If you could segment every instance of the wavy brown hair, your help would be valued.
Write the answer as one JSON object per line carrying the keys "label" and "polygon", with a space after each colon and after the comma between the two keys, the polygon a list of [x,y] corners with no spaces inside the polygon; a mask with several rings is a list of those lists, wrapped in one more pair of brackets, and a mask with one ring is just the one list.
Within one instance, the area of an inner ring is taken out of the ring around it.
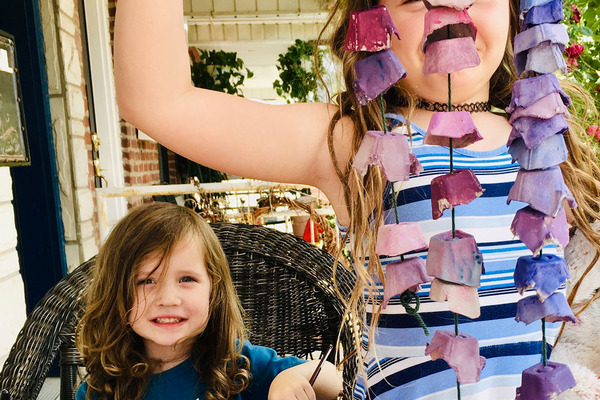
{"label": "wavy brown hair", "polygon": [[241,354],[241,344],[246,335],[241,306],[236,295],[225,254],[213,230],[200,216],[187,208],[167,203],[157,202],[135,207],[116,225],[99,251],[94,268],[91,283],[86,292],[85,310],[76,330],[76,344],[83,357],[88,375],[86,381],[89,387],[86,398],[90,400],[92,391],[101,399],[122,400],[140,400],[146,391],[150,376],[158,361],[149,359],[145,353],[142,339],[132,329],[128,322],[128,314],[132,309],[135,299],[136,274],[144,260],[158,256],[161,261],[167,261],[178,243],[191,235],[204,249],[205,261],[212,285],[208,321],[203,331],[197,333],[190,354],[199,377],[209,388],[206,398],[210,400],[226,400],[245,389],[249,381],[249,360]]}
{"label": "wavy brown hair", "polygon": [[[350,220],[347,237],[365,238],[349,242],[357,276],[357,283],[347,309],[350,315],[361,315],[360,299],[367,292],[372,302],[374,298],[374,276],[384,281],[384,275],[375,248],[377,229],[372,229],[382,224],[383,197],[387,182],[379,167],[370,167],[365,177],[361,178],[351,166],[366,131],[371,130],[383,130],[382,113],[389,108],[402,113],[408,123],[417,105],[417,96],[408,89],[397,84],[384,94],[384,101],[373,101],[364,107],[358,103],[352,85],[355,79],[354,64],[359,60],[369,56],[368,52],[352,52],[344,50],[345,37],[348,30],[350,12],[365,9],[365,0],[338,0],[333,4],[331,14],[318,39],[319,44],[327,43],[332,54],[340,63],[344,90],[333,97],[333,102],[339,106],[330,123],[328,133],[329,152],[338,176],[343,185],[345,201]],[[590,222],[600,219],[600,169],[598,165],[598,154],[590,143],[584,129],[597,114],[589,111],[595,109],[591,96],[578,86],[563,80],[563,85],[573,99],[572,115],[577,117],[577,121],[571,120],[570,130],[564,134],[569,152],[569,159],[561,165],[565,180],[579,205],[574,211],[574,226],[581,231],[600,253],[600,235],[591,228]],[[504,110],[510,103],[513,83],[518,79],[513,61],[513,41],[520,28],[519,0],[510,0],[510,25],[504,57],[490,80],[489,100],[494,108]],[[352,157],[343,165],[339,164],[334,145],[334,128],[343,117],[350,118],[353,123]],[[359,329],[356,333],[357,353],[361,365],[362,335]],[[376,307],[369,328],[371,332],[377,324],[380,308]],[[341,260],[341,248],[337,258]],[[371,1],[372,5],[376,5],[378,1]],[[410,122],[407,126],[410,133]]]}

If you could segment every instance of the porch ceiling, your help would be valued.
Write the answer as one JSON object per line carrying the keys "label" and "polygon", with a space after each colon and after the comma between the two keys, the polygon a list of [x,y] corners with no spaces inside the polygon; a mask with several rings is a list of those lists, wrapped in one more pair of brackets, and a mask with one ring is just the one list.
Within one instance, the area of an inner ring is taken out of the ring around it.
{"label": "porch ceiling", "polygon": [[297,39],[307,40],[316,39],[327,17],[327,0],[183,0],[188,30],[188,41],[190,45],[205,49],[214,49],[237,52],[239,57],[244,60],[246,66],[256,74],[247,82],[244,89],[245,96],[272,100],[276,95],[272,88],[272,82],[279,76],[275,66],[279,54],[283,53]]}

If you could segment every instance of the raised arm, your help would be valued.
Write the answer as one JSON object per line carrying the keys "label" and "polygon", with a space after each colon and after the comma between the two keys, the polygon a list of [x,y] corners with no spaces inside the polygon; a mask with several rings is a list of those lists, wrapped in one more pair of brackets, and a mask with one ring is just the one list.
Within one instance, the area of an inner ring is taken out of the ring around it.
{"label": "raised arm", "polygon": [[199,163],[226,172],[242,176],[273,181],[311,184],[331,192],[331,179],[335,176],[329,156],[326,139],[327,129],[334,107],[324,104],[268,105],[226,94],[192,87],[181,0],[118,0],[115,30],[115,69],[118,105],[123,118],[168,148]]}

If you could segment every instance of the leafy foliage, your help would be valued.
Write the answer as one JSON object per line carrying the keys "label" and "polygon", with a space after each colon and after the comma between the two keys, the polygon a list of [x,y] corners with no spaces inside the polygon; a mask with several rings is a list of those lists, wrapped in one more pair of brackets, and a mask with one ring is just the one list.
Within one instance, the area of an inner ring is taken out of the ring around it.
{"label": "leafy foliage", "polygon": [[570,46],[564,51],[566,56],[569,69],[567,76],[581,85],[591,93],[595,100],[596,107],[600,109],[600,17],[597,12],[600,8],[600,0],[568,0],[564,2],[564,10],[565,18],[563,22],[567,25],[567,29],[571,41]]}
{"label": "leafy foliage", "polygon": [[231,94],[235,94],[244,97],[241,88],[246,78],[252,78],[254,74],[249,69],[245,68],[243,60],[237,57],[237,53],[212,50],[206,50],[194,48],[190,48],[192,81],[196,87],[219,91]]}
{"label": "leafy foliage", "polygon": [[[249,69],[245,68],[243,60],[237,57],[238,53],[212,50],[211,51],[190,47],[189,51],[191,66],[192,79],[194,86],[207,89],[233,94],[243,97],[243,93],[241,87],[246,79],[251,78],[254,74]],[[193,177],[197,177],[200,183],[214,182],[218,182],[229,179],[226,174],[193,162],[183,157],[178,156],[178,170],[181,177],[184,182],[188,181]]]}
{"label": "leafy foliage", "polygon": [[[278,60],[277,68],[280,72],[279,79],[273,82],[273,87],[279,96],[286,98],[288,102],[301,102],[314,101],[317,88],[317,76],[314,63],[314,55],[317,48],[314,41],[305,41],[296,39],[294,44],[288,48],[286,54],[280,54]],[[322,63],[322,50],[318,51],[318,61],[320,67]]]}

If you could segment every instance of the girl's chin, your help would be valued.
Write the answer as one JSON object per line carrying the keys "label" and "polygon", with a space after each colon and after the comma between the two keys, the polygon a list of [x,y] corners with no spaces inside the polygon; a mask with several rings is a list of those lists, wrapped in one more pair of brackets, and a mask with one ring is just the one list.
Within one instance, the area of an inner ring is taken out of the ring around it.
{"label": "girl's chin", "polygon": [[[478,93],[477,89],[473,84],[473,72],[466,69],[451,74],[450,79],[452,94],[452,103],[459,103],[479,101],[487,99],[489,93]],[[448,74],[439,74],[429,75],[425,89],[417,92],[424,98],[430,101],[435,101],[445,103],[448,101]]]}

